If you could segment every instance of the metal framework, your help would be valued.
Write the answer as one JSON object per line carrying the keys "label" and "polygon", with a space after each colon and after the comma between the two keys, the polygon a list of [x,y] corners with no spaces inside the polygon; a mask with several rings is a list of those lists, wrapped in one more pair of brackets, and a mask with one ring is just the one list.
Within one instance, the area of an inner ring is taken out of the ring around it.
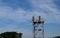
{"label": "metal framework", "polygon": [[33,20],[33,38],[44,38],[44,21],[42,17],[42,16],[37,17],[33,16],[32,22]]}

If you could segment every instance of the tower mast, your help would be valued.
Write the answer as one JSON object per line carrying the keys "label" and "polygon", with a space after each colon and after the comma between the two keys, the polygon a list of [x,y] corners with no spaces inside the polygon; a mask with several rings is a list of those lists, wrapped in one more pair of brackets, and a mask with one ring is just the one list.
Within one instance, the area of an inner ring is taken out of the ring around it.
{"label": "tower mast", "polygon": [[44,21],[42,16],[37,16],[39,17],[33,16],[32,22],[33,26],[33,38],[44,38]]}

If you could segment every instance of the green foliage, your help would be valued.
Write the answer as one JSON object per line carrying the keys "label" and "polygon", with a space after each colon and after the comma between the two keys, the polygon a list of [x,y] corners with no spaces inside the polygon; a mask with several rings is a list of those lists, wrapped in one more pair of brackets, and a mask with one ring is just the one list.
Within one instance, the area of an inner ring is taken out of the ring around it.
{"label": "green foliage", "polygon": [[20,33],[18,34],[20,38],[22,38],[22,33]]}
{"label": "green foliage", "polygon": [[1,33],[0,36],[2,36],[4,38],[22,38],[22,33],[12,32],[3,32],[5,33]]}
{"label": "green foliage", "polygon": [[55,36],[57,37],[52,37],[55,38],[60,38],[60,36]]}
{"label": "green foliage", "polygon": [[3,38],[1,35],[0,38]]}

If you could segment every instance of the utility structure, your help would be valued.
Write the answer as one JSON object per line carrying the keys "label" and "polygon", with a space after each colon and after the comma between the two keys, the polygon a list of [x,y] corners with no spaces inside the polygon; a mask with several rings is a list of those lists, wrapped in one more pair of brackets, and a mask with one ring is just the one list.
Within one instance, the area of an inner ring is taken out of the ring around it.
{"label": "utility structure", "polygon": [[32,22],[33,24],[33,38],[44,38],[44,21],[42,16],[37,16],[39,17],[33,16]]}

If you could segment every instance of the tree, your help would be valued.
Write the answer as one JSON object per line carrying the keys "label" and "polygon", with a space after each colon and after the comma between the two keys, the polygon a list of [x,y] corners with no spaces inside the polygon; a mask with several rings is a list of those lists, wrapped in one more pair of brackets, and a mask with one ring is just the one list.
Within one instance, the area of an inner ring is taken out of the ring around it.
{"label": "tree", "polygon": [[60,36],[55,36],[57,37],[52,37],[55,38],[60,38]]}
{"label": "tree", "polygon": [[22,33],[18,33],[18,36],[21,38],[22,38]]}
{"label": "tree", "polygon": [[0,36],[2,36],[4,38],[22,38],[22,33],[12,32],[3,32],[5,33],[1,33]]}
{"label": "tree", "polygon": [[3,38],[1,35],[0,38]]}

